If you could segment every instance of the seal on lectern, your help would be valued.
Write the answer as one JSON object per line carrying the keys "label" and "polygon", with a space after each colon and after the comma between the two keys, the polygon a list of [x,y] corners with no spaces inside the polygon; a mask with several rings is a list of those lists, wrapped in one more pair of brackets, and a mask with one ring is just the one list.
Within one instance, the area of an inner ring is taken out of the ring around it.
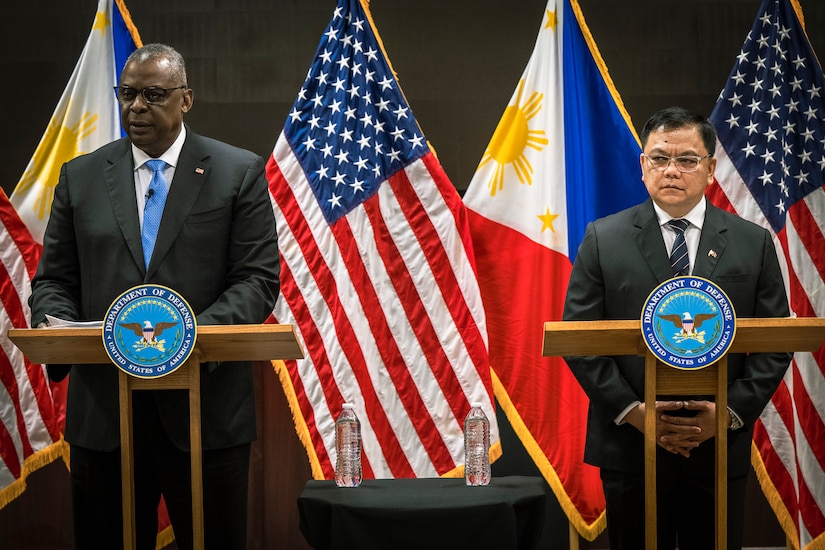
{"label": "seal on lectern", "polygon": [[652,291],[648,297],[642,310],[641,323],[643,339],[647,347],[660,361],[675,368],[689,370],[700,369],[710,365],[722,358],[734,340],[736,320],[733,306],[726,294],[711,281],[700,277],[682,276],[667,280]]}
{"label": "seal on lectern", "polygon": [[127,374],[141,378],[156,378],[170,374],[183,364],[193,351],[197,334],[196,318],[188,304],[175,290],[159,285],[148,284],[134,287],[126,291],[114,300],[104,318],[102,334],[105,349],[112,362]]}

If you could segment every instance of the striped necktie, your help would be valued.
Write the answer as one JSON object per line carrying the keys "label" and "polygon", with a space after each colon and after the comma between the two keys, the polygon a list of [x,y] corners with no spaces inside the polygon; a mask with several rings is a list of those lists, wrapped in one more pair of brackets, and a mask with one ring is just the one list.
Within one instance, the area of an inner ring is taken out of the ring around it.
{"label": "striped necktie", "polygon": [[142,234],[142,242],[145,265],[147,269],[152,255],[168,191],[166,182],[163,172],[167,165],[165,161],[158,159],[152,159],[145,163],[153,172],[148,191],[144,211]]}
{"label": "striped necktie", "polygon": [[689,275],[689,258],[687,244],[685,238],[684,233],[690,224],[690,222],[684,219],[674,219],[666,222],[672,227],[676,234],[676,238],[671,251],[670,258],[671,267],[674,276]]}

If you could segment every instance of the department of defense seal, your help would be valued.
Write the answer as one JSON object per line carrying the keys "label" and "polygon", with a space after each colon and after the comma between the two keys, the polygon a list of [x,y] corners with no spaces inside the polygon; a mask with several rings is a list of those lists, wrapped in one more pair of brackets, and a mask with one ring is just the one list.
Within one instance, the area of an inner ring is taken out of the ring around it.
{"label": "department of defense seal", "polygon": [[131,288],[115,299],[104,318],[102,334],[105,349],[112,362],[127,374],[141,378],[156,378],[170,374],[184,363],[194,349],[197,333],[195,317],[186,301],[172,289],[158,285],[147,284]]}
{"label": "department of defense seal", "polygon": [[735,332],[735,314],[733,306],[723,291],[711,281],[698,277],[685,276],[674,278],[664,282],[650,293],[642,310],[641,322],[643,338],[648,349],[663,363],[679,369],[699,369],[711,365],[723,357],[734,340]]}

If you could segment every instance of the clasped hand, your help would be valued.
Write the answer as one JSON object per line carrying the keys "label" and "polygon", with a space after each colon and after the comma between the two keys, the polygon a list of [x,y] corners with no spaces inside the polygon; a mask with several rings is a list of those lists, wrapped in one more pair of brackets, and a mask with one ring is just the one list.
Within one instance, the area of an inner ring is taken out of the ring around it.
{"label": "clasped hand", "polygon": [[[716,408],[714,402],[708,401],[692,400],[688,401],[656,401],[656,441],[659,446],[672,453],[690,457],[690,451],[716,435]],[[625,420],[645,434],[645,404],[641,403],[627,414]],[[696,416],[675,416],[666,414],[670,411],[675,411],[681,409],[697,411]]]}

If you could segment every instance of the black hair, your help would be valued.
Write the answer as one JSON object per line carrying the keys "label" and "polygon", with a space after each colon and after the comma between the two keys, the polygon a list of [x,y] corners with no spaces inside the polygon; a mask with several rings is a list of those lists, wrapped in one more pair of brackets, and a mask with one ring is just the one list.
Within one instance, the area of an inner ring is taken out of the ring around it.
{"label": "black hair", "polygon": [[694,111],[681,107],[674,106],[660,110],[653,114],[643,127],[640,137],[643,149],[647,143],[650,134],[660,129],[667,130],[673,130],[688,127],[696,127],[699,131],[703,142],[709,154],[713,155],[715,150],[717,137],[715,129],[708,119],[702,115]]}

